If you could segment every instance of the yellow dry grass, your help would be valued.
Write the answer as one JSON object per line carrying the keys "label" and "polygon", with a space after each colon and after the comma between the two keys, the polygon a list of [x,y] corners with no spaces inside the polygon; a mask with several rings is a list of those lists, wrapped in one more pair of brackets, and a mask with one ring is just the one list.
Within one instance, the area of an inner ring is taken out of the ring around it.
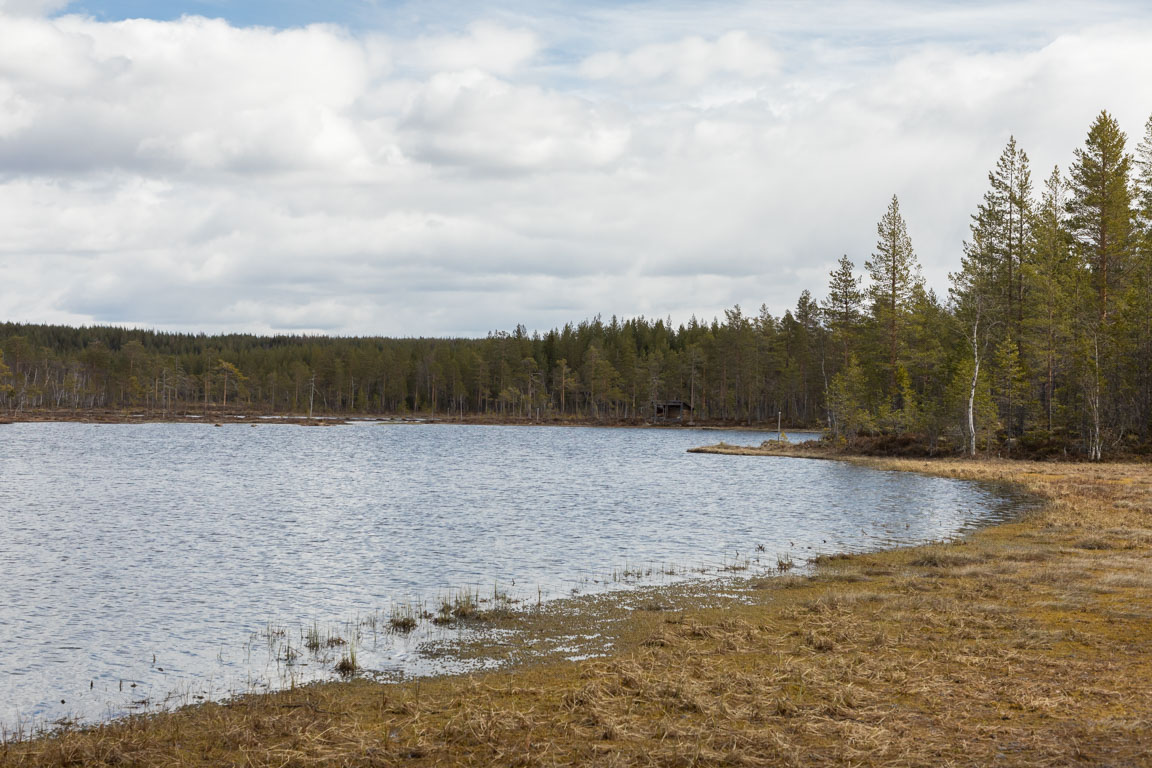
{"label": "yellow dry grass", "polygon": [[[983,530],[963,542],[826,560],[812,576],[763,579],[746,584],[744,601],[719,595],[668,596],[672,610],[587,613],[570,621],[614,623],[615,656],[577,663],[540,663],[486,675],[390,685],[357,682],[328,684],[113,723],[0,746],[1,766],[392,766],[396,765],[619,766],[979,766],[1152,765],[1152,466],[1135,464],[1073,465],[971,461],[854,459],[868,466],[1022,485],[1049,502],[1022,521]],[[572,626],[554,618],[550,632],[572,632]],[[528,628],[526,637],[538,639],[544,627]]]}

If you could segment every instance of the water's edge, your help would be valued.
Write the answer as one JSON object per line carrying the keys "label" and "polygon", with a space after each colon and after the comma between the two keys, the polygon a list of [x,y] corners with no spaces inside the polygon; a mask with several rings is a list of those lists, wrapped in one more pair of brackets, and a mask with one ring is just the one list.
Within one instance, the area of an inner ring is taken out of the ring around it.
{"label": "water's edge", "polygon": [[[423,604],[392,604],[388,611],[359,612],[343,622],[268,620],[263,629],[253,632],[245,648],[221,651],[250,658],[264,654],[264,675],[250,675],[241,687],[234,681],[192,680],[164,691],[162,674],[147,682],[127,674],[120,681],[101,680],[108,693],[124,693],[128,706],[108,706],[97,716],[43,714],[39,722],[98,722],[131,713],[152,711],[336,678],[331,669],[352,650],[368,656],[377,643],[387,641],[392,647],[388,652],[397,663],[375,668],[368,676],[386,680],[459,673],[518,663],[529,658],[577,658],[611,652],[600,631],[562,632],[549,643],[538,637],[539,653],[503,653],[503,658],[482,655],[475,650],[495,637],[505,646],[517,644],[516,634],[531,614],[547,617],[547,621],[562,626],[561,613],[587,614],[590,605],[616,604],[614,611],[636,610],[639,604],[678,596],[676,600],[746,588],[745,584],[772,574],[802,571],[812,559],[835,551],[814,551],[812,545],[768,546],[759,551],[737,551],[722,561],[661,570],[669,565],[652,561],[625,562],[594,577],[585,576],[577,585],[578,595],[555,592],[545,594],[520,585],[513,589],[514,579],[496,579],[490,590],[476,586],[471,596],[449,592]],[[978,525],[963,525],[949,536],[965,535],[983,525],[1004,522],[1021,513],[1024,500],[994,485],[966,482],[959,485],[981,489],[981,498],[997,498],[1001,512]],[[872,552],[929,541],[885,541],[882,528],[871,534],[871,545],[851,548],[852,552]],[[178,642],[156,650],[152,664],[161,674],[182,652]],[[409,616],[416,620],[416,631],[396,631],[392,620]],[[122,688],[136,683],[146,690],[138,698]],[[67,653],[92,653],[95,649],[60,648]],[[469,615],[469,611],[489,617],[482,622]],[[316,638],[318,649],[303,648]]]}

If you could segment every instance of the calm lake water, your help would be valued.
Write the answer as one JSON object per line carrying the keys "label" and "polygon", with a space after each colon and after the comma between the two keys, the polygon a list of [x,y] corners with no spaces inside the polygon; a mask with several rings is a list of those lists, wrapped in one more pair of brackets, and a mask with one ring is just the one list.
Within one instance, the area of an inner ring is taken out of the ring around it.
{"label": "calm lake water", "polygon": [[15,424],[0,426],[0,724],[96,718],[328,676],[342,648],[292,659],[309,627],[323,635],[358,636],[358,663],[376,672],[415,673],[429,670],[417,647],[427,632],[406,637],[385,632],[386,617],[411,605],[431,607],[457,589],[497,590],[532,601],[626,585],[623,571],[647,573],[645,584],[758,558],[774,570],[778,553],[802,560],[822,552],[857,551],[943,538],[1010,514],[1012,503],[993,489],[963,481],[875,471],[829,461],[686,454],[686,448],[711,443],[758,444],[771,434],[709,431],[381,424],[367,423],[321,428],[262,423],[213,427],[207,424]]}

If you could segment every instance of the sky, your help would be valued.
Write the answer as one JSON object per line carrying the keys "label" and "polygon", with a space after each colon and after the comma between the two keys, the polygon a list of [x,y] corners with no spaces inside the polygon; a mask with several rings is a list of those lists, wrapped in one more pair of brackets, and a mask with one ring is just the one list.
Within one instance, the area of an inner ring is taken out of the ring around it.
{"label": "sky", "polygon": [[1152,7],[1143,2],[672,2],[293,0],[0,0],[0,321],[125,325],[179,331],[404,336],[476,336],[521,325],[537,331],[600,316],[709,320],[734,306],[781,315],[805,288],[821,299],[837,259],[846,253],[860,271],[876,245],[876,223],[896,194],[928,285],[944,297],[973,213],[1009,135],[1029,154],[1037,189],[1056,164],[1066,169],[1102,108],[1116,116],[1134,148],[1152,111]]}

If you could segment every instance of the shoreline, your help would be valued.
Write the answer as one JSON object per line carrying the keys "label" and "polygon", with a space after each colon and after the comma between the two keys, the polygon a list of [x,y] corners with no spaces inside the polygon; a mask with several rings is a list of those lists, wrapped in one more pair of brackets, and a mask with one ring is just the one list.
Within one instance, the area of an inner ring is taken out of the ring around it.
{"label": "shoreline", "polygon": [[[1152,472],[1148,464],[1091,464],[955,459],[912,460],[822,455],[793,446],[766,454],[834,458],[870,467],[1016,485],[1047,500],[1025,519],[980,529],[958,542],[820,559],[810,575],[750,579],[742,590],[720,583],[626,593],[647,604],[623,606],[620,593],[589,598],[575,615],[510,618],[508,624],[523,633],[511,646],[499,631],[464,651],[503,656],[514,665],[496,672],[394,684],[328,683],[66,731],[34,741],[0,745],[0,765],[64,765],[68,755],[86,764],[293,764],[440,764],[677,763],[677,756],[694,753],[702,763],[856,764],[1138,764],[1152,748],[1146,723],[1152,715]],[[609,657],[572,662],[544,654],[547,637],[587,637],[590,650],[610,644]]]}
{"label": "shoreline", "polygon": [[[196,424],[215,423],[283,424],[313,426],[333,426],[356,422],[374,422],[390,424],[429,425],[527,426],[564,427],[677,429],[776,433],[775,424],[734,425],[728,422],[681,422],[655,423],[643,420],[597,420],[572,418],[532,419],[477,415],[471,415],[464,418],[414,414],[319,414],[310,419],[306,415],[258,413],[234,411],[223,412],[209,410],[206,414],[189,411],[179,414],[161,414],[113,410],[53,411],[0,414],[0,425],[20,423],[78,423],[101,424],[190,423]],[[785,427],[783,433],[817,434],[823,431],[818,427]]]}

